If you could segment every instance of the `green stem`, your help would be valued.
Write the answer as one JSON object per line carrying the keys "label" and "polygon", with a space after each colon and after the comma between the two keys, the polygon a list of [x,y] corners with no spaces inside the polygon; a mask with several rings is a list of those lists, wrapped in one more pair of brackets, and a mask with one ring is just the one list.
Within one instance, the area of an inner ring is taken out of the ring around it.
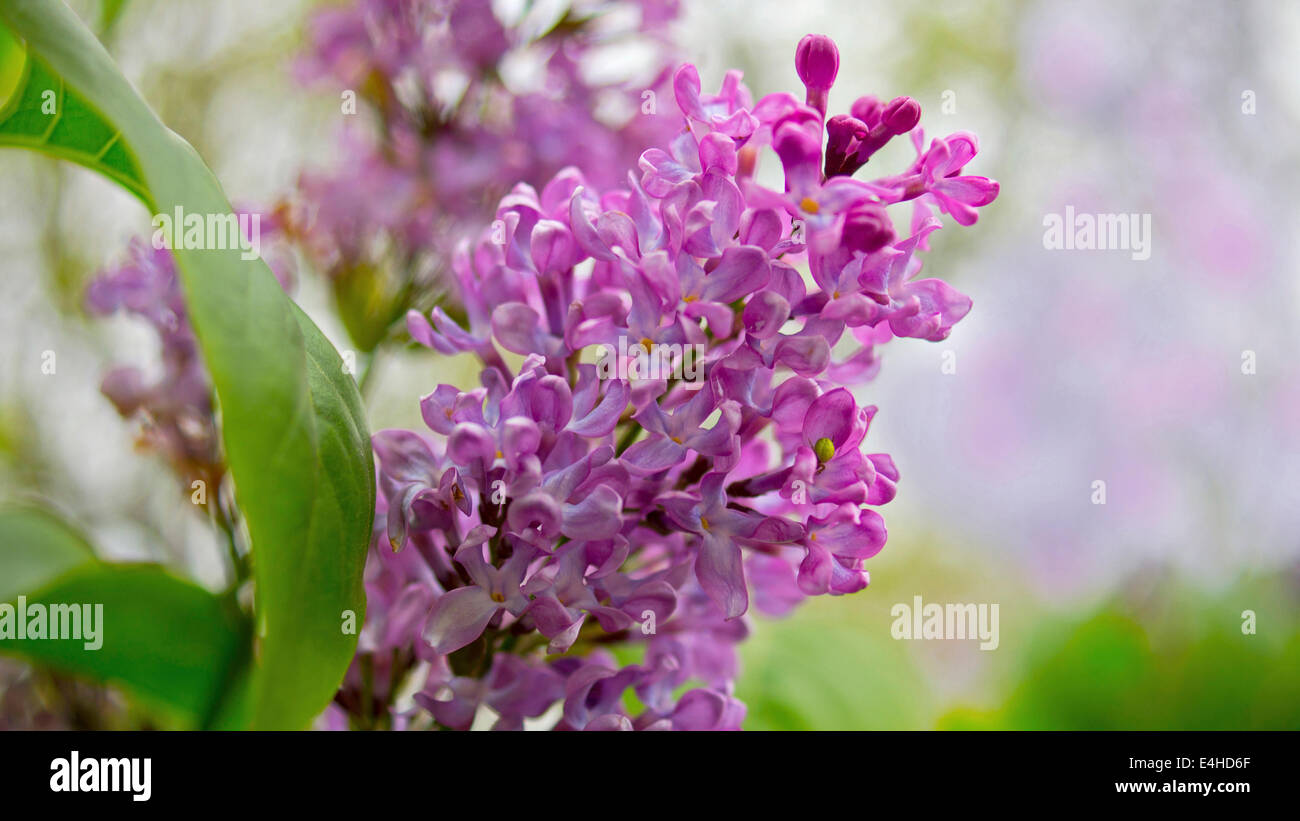
{"label": "green stem", "polygon": [[358,390],[362,397],[363,404],[368,400],[374,374],[377,370],[376,364],[382,349],[382,342],[368,357],[364,365],[358,378]]}

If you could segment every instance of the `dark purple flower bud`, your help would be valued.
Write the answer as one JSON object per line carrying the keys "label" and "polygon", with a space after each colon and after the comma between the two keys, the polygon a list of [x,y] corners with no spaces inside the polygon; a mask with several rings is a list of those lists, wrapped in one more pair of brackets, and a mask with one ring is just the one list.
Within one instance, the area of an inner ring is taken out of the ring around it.
{"label": "dark purple flower bud", "polygon": [[921,113],[920,105],[912,98],[905,96],[894,98],[884,109],[881,119],[884,126],[895,135],[900,135],[909,132],[918,124]]}
{"label": "dark purple flower bud", "polygon": [[804,37],[797,46],[796,55],[796,70],[801,80],[810,92],[815,91],[825,92],[831,88],[837,76],[839,65],[839,51],[829,36],[809,34]]}
{"label": "dark purple flower bud", "polygon": [[876,204],[866,204],[855,207],[846,215],[843,231],[843,240],[846,246],[853,250],[865,253],[873,253],[894,240],[895,234],[892,222],[883,206]]}
{"label": "dark purple flower bud", "polygon": [[849,115],[840,114],[830,118],[826,125],[828,137],[826,152],[825,173],[827,178],[842,174],[852,174],[858,166],[846,168],[849,158],[855,154],[858,143],[868,135],[869,130],[865,123]]}
{"label": "dark purple flower bud", "polygon": [[868,133],[869,129],[863,122],[849,115],[839,114],[831,118],[827,123],[828,143],[829,147],[840,147],[847,148],[848,144],[853,140],[861,139]]}

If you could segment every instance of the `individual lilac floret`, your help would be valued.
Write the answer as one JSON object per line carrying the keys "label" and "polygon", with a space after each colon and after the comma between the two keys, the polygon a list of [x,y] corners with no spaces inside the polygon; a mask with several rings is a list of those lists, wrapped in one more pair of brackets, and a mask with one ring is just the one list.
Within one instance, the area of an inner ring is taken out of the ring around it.
{"label": "individual lilac floret", "polygon": [[[879,345],[900,337],[942,340],[972,307],[969,299],[938,279],[917,279],[924,242],[942,225],[932,205],[964,224],[997,194],[996,182],[958,174],[975,153],[967,134],[936,140],[904,174],[867,183],[851,176],[885,141],[916,128],[920,109],[911,98],[857,101],[851,114],[824,118],[839,59],[828,37],[808,37],[798,45],[796,64],[809,95],[773,94],[754,102],[737,71],[727,74],[717,95],[705,93],[694,66],[680,67],[672,80],[682,128],[675,138],[645,151],[624,185],[603,188],[575,167],[562,170],[540,189],[517,184],[495,210],[497,230],[461,247],[453,262],[465,315],[460,322],[442,309],[406,315],[412,338],[442,353],[473,353],[482,365],[477,386],[434,385],[420,405],[428,432],[382,431],[374,436],[381,491],[371,567],[372,669],[392,679],[392,658],[405,659],[417,692],[393,721],[412,726],[519,728],[537,722],[562,730],[735,729],[745,714],[732,691],[738,671],[735,646],[747,636],[750,605],[770,614],[788,614],[805,596],[851,594],[869,585],[867,563],[887,542],[879,507],[894,499],[900,474],[891,458],[866,446],[876,407],[859,403],[849,389],[879,371]],[[782,191],[759,186],[753,175],[763,155],[779,160],[786,176]],[[914,223],[900,239],[889,206],[915,200]],[[408,646],[378,663],[392,624],[409,629]],[[619,665],[606,647],[640,644],[637,663]],[[360,672],[354,667],[338,704],[353,705]],[[428,607],[417,629],[409,615],[420,604]]]}

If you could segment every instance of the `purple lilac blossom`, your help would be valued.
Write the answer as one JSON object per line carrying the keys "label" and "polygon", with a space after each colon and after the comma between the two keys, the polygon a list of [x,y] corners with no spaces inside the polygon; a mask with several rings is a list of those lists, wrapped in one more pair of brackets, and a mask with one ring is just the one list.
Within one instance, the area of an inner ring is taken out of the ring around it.
{"label": "purple lilac blossom", "polygon": [[[367,576],[368,610],[361,651],[335,703],[341,711],[395,699],[405,664],[415,696],[392,707],[391,725],[469,728],[486,715],[498,729],[518,729],[533,719],[563,730],[738,729],[745,709],[733,696],[737,644],[747,636],[750,604],[772,614],[786,614],[806,595],[855,593],[870,582],[865,562],[883,548],[887,533],[877,507],[894,499],[899,473],[889,455],[869,452],[866,440],[876,407],[859,405],[846,386],[875,376],[875,346],[897,336],[941,341],[972,303],[939,279],[919,279],[920,251],[945,214],[965,226],[998,194],[997,182],[963,173],[978,144],[964,132],[926,142],[914,132],[918,158],[904,173],[867,182],[852,176],[885,141],[914,130],[921,112],[914,100],[857,100],[850,114],[824,119],[839,55],[829,37],[809,36],[795,57],[807,95],[772,94],[754,102],[738,71],[728,72],[718,94],[704,93],[696,67],[684,64],[672,77],[681,128],[668,144],[646,150],[621,186],[600,187],[576,168],[564,168],[539,190],[523,182],[502,199],[495,215],[503,231],[460,246],[452,265],[465,322],[438,308],[406,315],[411,337],[441,353],[475,353],[483,365],[477,388],[437,385],[420,403],[428,431],[385,430],[374,434],[380,496]],[[638,376],[608,361],[630,341],[644,347],[694,345],[703,365],[694,381],[679,373]],[[769,148],[786,172],[783,191],[759,186],[753,172]],[[887,207],[911,202],[911,233],[897,237]],[[609,654],[613,647],[635,648],[634,664]]]}
{"label": "purple lilac blossom", "polygon": [[[349,122],[340,139],[342,163],[330,170],[303,173],[292,212],[294,229],[313,264],[329,277],[340,294],[344,321],[357,344],[369,350],[409,306],[430,295],[455,299],[455,288],[447,288],[445,264],[460,237],[479,230],[490,220],[497,200],[519,181],[540,186],[560,169],[580,163],[589,182],[604,187],[618,185],[644,146],[665,141],[678,124],[667,112],[659,112],[656,95],[667,94],[669,46],[665,28],[677,15],[676,1],[570,3],[556,19],[539,19],[537,10],[505,23],[496,17],[489,0],[361,0],[318,12],[309,26],[310,51],[297,63],[300,80],[315,86],[331,84],[358,95],[376,128]],[[594,78],[592,68],[599,53],[648,47],[653,58],[640,77]],[[634,23],[620,27],[611,23],[617,11],[634,11]],[[370,304],[369,316],[354,316],[348,301]]]}

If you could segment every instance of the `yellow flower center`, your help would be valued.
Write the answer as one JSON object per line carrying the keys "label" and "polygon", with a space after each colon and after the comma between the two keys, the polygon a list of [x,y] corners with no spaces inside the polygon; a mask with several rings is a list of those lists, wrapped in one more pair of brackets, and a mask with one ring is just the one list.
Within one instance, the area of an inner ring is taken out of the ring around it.
{"label": "yellow flower center", "polygon": [[815,215],[819,212],[820,208],[819,204],[810,197],[804,197],[800,203],[800,207],[804,212]]}

